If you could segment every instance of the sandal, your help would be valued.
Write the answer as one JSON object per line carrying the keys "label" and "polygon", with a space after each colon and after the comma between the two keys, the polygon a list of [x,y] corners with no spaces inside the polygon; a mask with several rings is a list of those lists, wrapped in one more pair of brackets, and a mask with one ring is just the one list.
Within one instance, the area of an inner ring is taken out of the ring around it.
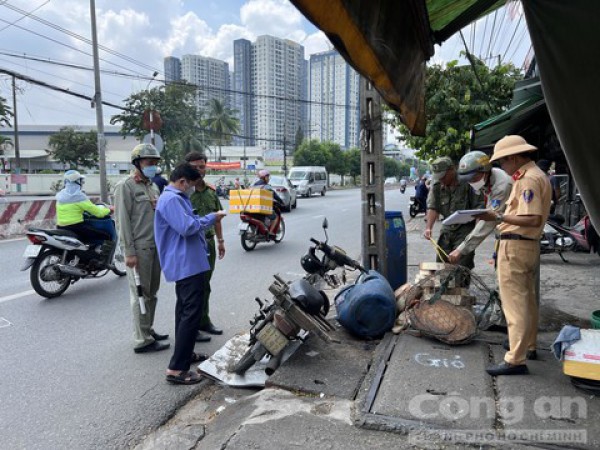
{"label": "sandal", "polygon": [[193,352],[192,355],[191,359],[191,363],[199,363],[205,361],[209,359],[209,355],[203,353],[199,353]]}
{"label": "sandal", "polygon": [[166,375],[166,380],[172,384],[189,385],[196,384],[202,381],[202,376],[197,373],[189,371],[183,371],[176,375],[172,374]]}

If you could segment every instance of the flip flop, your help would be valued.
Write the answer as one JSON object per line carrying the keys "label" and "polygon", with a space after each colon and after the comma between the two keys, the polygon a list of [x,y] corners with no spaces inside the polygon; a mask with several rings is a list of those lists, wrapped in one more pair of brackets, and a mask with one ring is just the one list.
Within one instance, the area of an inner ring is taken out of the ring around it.
{"label": "flip flop", "polygon": [[208,355],[204,353],[199,353],[193,352],[192,355],[191,359],[191,363],[199,363],[205,361],[209,359],[209,355]]}
{"label": "flip flop", "polygon": [[189,371],[183,371],[177,375],[170,374],[166,376],[166,380],[172,384],[189,385],[196,384],[202,381],[202,376],[197,373]]}

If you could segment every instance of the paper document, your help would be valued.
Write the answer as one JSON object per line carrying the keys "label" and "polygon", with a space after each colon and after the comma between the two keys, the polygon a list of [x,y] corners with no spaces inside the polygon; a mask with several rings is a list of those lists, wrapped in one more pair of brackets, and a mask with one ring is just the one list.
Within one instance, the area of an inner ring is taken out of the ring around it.
{"label": "paper document", "polygon": [[486,209],[478,209],[474,210],[460,210],[456,211],[448,217],[442,222],[445,225],[464,224],[472,221],[477,218],[476,216],[486,212]]}

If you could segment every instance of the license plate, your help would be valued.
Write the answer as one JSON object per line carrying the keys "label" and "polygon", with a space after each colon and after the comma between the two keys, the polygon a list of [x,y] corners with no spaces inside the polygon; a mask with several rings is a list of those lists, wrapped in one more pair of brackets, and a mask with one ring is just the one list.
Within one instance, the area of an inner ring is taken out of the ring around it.
{"label": "license plate", "polygon": [[25,258],[35,258],[38,256],[41,249],[41,246],[37,245],[28,245],[25,250],[23,254],[24,259]]}
{"label": "license plate", "polygon": [[238,226],[239,233],[242,234],[249,229],[249,224],[247,223],[240,223]]}
{"label": "license plate", "polygon": [[287,337],[282,333],[273,325],[271,323],[267,323],[260,331],[257,335],[257,339],[264,345],[271,355],[278,355],[285,348],[289,341]]}

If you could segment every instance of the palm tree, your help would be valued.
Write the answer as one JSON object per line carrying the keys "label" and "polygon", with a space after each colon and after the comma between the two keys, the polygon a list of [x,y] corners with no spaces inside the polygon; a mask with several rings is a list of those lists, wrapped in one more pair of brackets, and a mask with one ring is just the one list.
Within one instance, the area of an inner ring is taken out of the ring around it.
{"label": "palm tree", "polygon": [[230,142],[232,137],[231,134],[236,134],[239,130],[239,119],[236,117],[237,111],[231,109],[225,106],[219,99],[214,98],[209,100],[207,105],[208,107],[207,118],[205,122],[212,134],[218,139],[219,151],[219,161],[221,161],[221,148],[224,143]]}

